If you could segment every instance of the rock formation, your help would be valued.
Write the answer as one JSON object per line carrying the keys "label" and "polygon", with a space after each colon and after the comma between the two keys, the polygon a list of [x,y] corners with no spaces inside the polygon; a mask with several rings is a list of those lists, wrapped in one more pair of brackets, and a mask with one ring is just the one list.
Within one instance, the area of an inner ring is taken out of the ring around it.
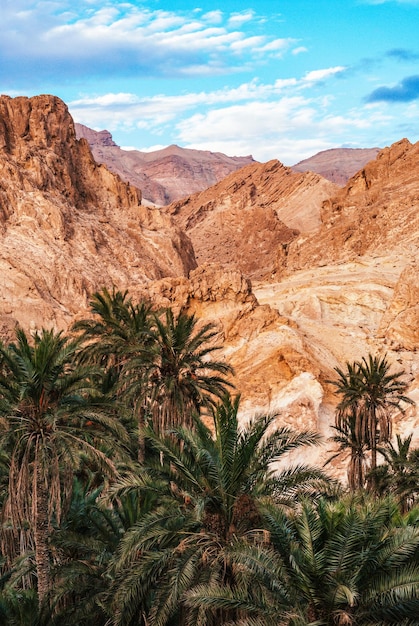
{"label": "rock formation", "polygon": [[299,234],[314,231],[320,224],[320,214],[323,201],[338,190],[337,186],[316,174],[309,173],[305,174],[295,173],[276,160],[263,164],[253,164],[231,174],[218,184],[200,193],[170,205],[166,210],[186,232],[192,240],[198,264],[216,262],[227,268],[233,268],[253,279],[266,278],[275,272],[288,246]]}
{"label": "rock formation", "polygon": [[143,196],[146,200],[161,206],[212,186],[232,172],[250,163],[254,162],[252,156],[238,157],[230,157],[220,153],[180,148],[175,145],[169,146],[161,150],[149,152],[142,152],[135,150],[123,150],[114,142],[110,133],[106,130],[97,132],[81,124],[75,124],[77,136],[86,138],[91,148],[93,155],[97,162],[105,164],[111,171],[120,175],[122,179],[134,185],[142,190]]}
{"label": "rock formation", "polygon": [[65,104],[57,98],[48,96],[10,98],[2,95],[0,102],[0,322],[7,326],[16,320],[24,325],[65,325],[85,306],[92,291],[104,285],[115,285],[135,291],[146,282],[166,276],[187,274],[196,264],[190,241],[173,223],[169,217],[158,210],[141,206],[141,191],[123,182],[105,167],[94,162],[86,139],[77,140],[72,119]]}

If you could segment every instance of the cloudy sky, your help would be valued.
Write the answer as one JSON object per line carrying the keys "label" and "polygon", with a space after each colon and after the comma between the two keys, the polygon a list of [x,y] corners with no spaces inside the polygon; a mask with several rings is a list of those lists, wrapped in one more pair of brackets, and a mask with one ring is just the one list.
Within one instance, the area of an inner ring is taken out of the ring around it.
{"label": "cloudy sky", "polygon": [[51,93],[65,100],[75,120],[97,130],[108,129],[120,147],[153,150],[172,144],[240,156],[250,154],[261,162],[276,157],[288,166],[321,150],[338,147],[384,147],[406,136],[411,142],[419,141],[419,0],[115,0],[0,0],[0,92],[12,96]]}

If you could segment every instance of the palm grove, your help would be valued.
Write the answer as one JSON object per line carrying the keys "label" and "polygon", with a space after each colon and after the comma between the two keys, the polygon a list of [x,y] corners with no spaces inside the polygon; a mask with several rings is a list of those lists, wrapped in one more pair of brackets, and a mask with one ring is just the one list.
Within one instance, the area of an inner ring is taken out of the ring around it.
{"label": "palm grove", "polygon": [[92,297],[90,318],[77,322],[68,334],[44,330],[30,337],[20,328],[11,344],[0,343],[0,429],[1,531],[0,624],[10,625],[115,626],[236,626],[419,625],[419,517],[418,496],[419,452],[411,447],[411,437],[391,439],[391,412],[409,403],[402,372],[392,373],[386,358],[369,356],[338,370],[332,383],[338,395],[335,430],[336,454],[348,457],[348,487],[340,485],[319,468],[286,464],[287,452],[320,443],[319,435],[276,426],[276,415],[259,415],[240,428],[238,418],[240,399],[231,385],[231,368],[217,357],[216,330],[184,312],[175,315],[171,309],[155,310],[148,302],[133,303],[128,294],[104,289]]}

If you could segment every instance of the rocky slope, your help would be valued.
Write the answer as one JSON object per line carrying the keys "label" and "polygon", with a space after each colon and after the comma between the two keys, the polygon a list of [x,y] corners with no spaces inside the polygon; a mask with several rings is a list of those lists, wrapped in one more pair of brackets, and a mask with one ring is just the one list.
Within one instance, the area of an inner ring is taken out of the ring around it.
{"label": "rocky slope", "polygon": [[[331,195],[305,215],[292,207],[293,174],[275,162],[246,168],[215,187],[185,201],[173,204],[169,209],[191,236],[199,262],[218,259],[224,267],[237,267],[253,278],[252,290],[260,306],[251,309],[236,303],[236,318],[221,297],[217,310],[212,304],[214,321],[229,320],[223,328],[228,358],[236,367],[237,385],[243,394],[243,407],[245,416],[256,409],[280,411],[280,419],[297,427],[318,428],[326,437],[331,434],[336,400],[327,381],[334,377],[334,368],[369,354],[387,355],[395,371],[403,370],[409,383],[409,396],[419,402],[419,359],[417,350],[419,337],[419,295],[417,287],[417,259],[419,244],[419,145],[403,140],[379,153],[376,160],[369,163],[340,190],[334,187]],[[297,226],[293,219],[301,219],[299,235],[283,230],[291,238],[286,244],[276,238],[274,228],[264,242],[270,237],[271,251],[267,246],[262,256],[258,245],[254,245],[254,230],[259,224],[257,216],[251,213],[254,204],[267,210],[277,209],[283,228]],[[404,434],[415,432],[415,443],[419,445],[419,421],[416,407],[406,407],[406,413],[396,416],[395,431]],[[231,225],[235,226],[229,241],[229,257],[217,240],[217,235],[223,242],[223,234]],[[245,227],[234,239],[234,230],[239,227],[238,213],[245,216],[249,210],[249,218],[244,218]],[[327,458],[326,446],[315,456],[318,462]],[[276,194],[278,179],[284,182]],[[277,269],[271,275],[267,271],[270,267]],[[257,184],[251,184],[257,172]],[[288,211],[288,215],[281,211],[283,205]],[[266,197],[262,192],[266,183]],[[306,189],[307,179],[301,184]]]}
{"label": "rocky slope", "polygon": [[24,325],[66,324],[86,304],[90,293],[103,285],[118,285],[135,290],[146,282],[166,276],[185,274],[196,265],[192,247],[187,237],[162,212],[141,205],[141,191],[125,183],[104,166],[95,164],[86,140],[76,140],[73,121],[64,103],[56,97],[48,96],[10,98],[2,95],[0,102],[0,322],[7,328],[15,319]]}
{"label": "rocky slope", "polygon": [[105,164],[111,171],[120,175],[122,179],[141,189],[144,199],[161,206],[212,186],[232,172],[254,161],[250,156],[240,157],[230,157],[220,153],[187,149],[173,145],[158,151],[142,152],[135,150],[125,151],[115,144],[110,133],[106,130],[97,132],[81,124],[75,124],[76,133],[79,138],[87,138],[96,162]]}
{"label": "rocky slope", "polygon": [[166,210],[191,238],[198,263],[216,262],[227,268],[237,269],[252,279],[260,279],[274,274],[288,246],[300,233],[308,233],[319,227],[322,202],[338,190],[337,186],[316,174],[309,173],[303,174],[293,172],[278,161],[271,161],[264,164],[252,164],[231,175],[209,189],[172,204]]}
{"label": "rocky slope", "polygon": [[292,168],[294,171],[301,172],[311,171],[319,174],[325,178],[339,185],[345,185],[347,181],[361,169],[370,161],[375,159],[380,149],[378,148],[355,149],[345,148],[339,148],[337,149],[331,149],[320,152],[315,155],[296,164]]}

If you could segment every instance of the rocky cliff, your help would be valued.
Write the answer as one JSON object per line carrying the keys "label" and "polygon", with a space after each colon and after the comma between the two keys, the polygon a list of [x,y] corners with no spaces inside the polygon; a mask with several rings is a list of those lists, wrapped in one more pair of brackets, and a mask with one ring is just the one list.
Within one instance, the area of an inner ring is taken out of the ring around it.
{"label": "rocky cliff", "polygon": [[290,243],[301,233],[307,233],[317,229],[321,222],[320,218],[322,203],[339,189],[334,184],[313,173],[296,173],[276,160],[263,164],[253,164],[231,174],[218,184],[200,193],[171,204],[166,210],[191,238],[198,263],[216,262],[227,268],[233,268],[253,279],[267,278],[275,273]]}
{"label": "rocky cliff", "polygon": [[93,160],[87,140],[76,140],[74,124],[65,104],[57,98],[48,96],[10,98],[2,95],[0,104],[0,321],[6,327],[16,320],[25,325],[65,325],[87,303],[90,293],[103,285],[116,285],[135,291],[146,282],[166,276],[187,274],[196,264],[192,247],[188,238],[176,227],[168,216],[141,204],[141,192]]}
{"label": "rocky cliff", "polygon": [[158,205],[166,205],[174,201],[205,189],[215,184],[231,173],[250,163],[254,162],[252,156],[238,157],[230,157],[221,153],[188,149],[173,145],[157,151],[145,152],[134,150],[123,150],[114,142],[110,133],[106,130],[97,132],[81,124],[75,124],[77,136],[86,138],[91,148],[94,157],[97,162],[105,164],[111,171],[120,175],[122,179],[140,188],[146,200]]}

